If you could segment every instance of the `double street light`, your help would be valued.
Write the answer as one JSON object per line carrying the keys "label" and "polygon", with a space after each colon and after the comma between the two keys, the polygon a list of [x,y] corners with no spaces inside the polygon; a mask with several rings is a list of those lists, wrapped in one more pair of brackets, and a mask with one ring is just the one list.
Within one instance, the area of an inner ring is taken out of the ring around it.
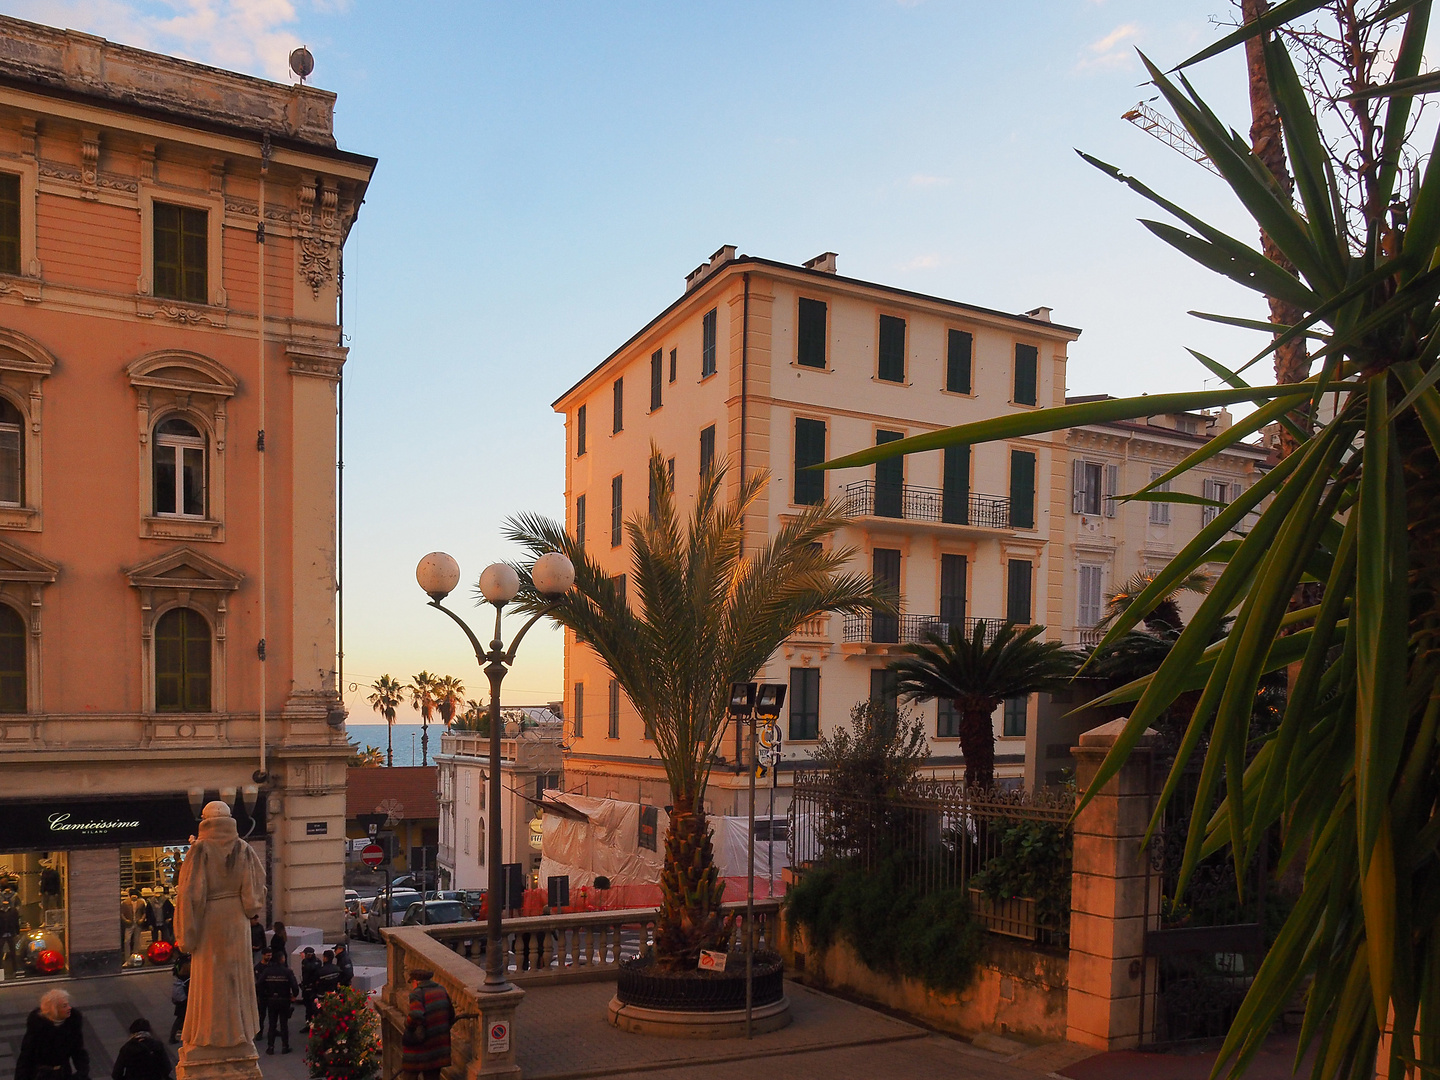
{"label": "double street light", "polygon": [[[431,597],[430,605],[445,613],[461,628],[473,646],[477,660],[489,680],[489,829],[488,833],[489,889],[486,976],[481,991],[495,993],[511,990],[506,970],[505,951],[501,946],[501,907],[499,891],[503,863],[501,757],[501,684],[515,658],[516,649],[530,628],[553,608],[553,603],[535,614],[524,624],[507,648],[502,639],[503,608],[519,594],[520,578],[512,566],[502,563],[491,564],[480,574],[479,589],[485,600],[495,607],[495,629],[488,649],[484,646],[463,619],[441,603],[460,582],[460,567],[454,558],[444,552],[433,552],[421,558],[416,571],[417,583]],[[576,574],[571,560],[560,552],[551,552],[538,557],[531,570],[531,580],[539,594],[557,599],[572,588]]]}

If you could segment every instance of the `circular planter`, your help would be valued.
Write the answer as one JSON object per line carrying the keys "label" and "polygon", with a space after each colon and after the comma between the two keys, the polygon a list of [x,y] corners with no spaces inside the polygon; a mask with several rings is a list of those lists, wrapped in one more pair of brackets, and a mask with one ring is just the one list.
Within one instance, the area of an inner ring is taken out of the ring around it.
{"label": "circular planter", "polygon": [[[654,972],[647,957],[621,962],[615,995],[608,1008],[610,1024],[629,1032],[673,1037],[710,1039],[744,1037],[747,1033],[745,1010],[745,975],[743,963],[737,964],[738,971],[687,971],[671,973]],[[749,1030],[758,1034],[786,1027],[792,1019],[783,986],[783,963],[777,953],[757,953],[753,967],[753,995]]]}

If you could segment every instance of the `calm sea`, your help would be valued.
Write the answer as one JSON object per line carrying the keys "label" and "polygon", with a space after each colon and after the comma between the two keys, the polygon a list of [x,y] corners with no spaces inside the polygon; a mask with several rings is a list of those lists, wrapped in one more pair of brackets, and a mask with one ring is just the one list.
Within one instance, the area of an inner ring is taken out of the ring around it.
{"label": "calm sea", "polygon": [[[416,724],[396,724],[393,729],[394,766],[421,765],[421,726]],[[349,740],[361,746],[376,746],[384,753],[387,745],[387,725],[383,723],[377,724],[346,723],[346,729]],[[431,724],[429,730],[429,750],[432,757],[440,748],[439,736],[444,730],[443,724]]]}

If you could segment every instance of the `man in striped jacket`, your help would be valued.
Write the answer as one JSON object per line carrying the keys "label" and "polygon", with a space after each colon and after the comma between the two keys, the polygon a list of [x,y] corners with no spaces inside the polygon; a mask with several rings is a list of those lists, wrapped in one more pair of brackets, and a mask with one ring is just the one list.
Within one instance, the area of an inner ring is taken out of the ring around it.
{"label": "man in striped jacket", "polygon": [[408,1018],[402,1042],[402,1069],[405,1073],[428,1080],[439,1080],[440,1071],[451,1064],[451,1030],[455,1015],[453,1006],[445,989],[435,982],[432,971],[425,969],[411,969],[410,974],[412,988],[410,992]]}

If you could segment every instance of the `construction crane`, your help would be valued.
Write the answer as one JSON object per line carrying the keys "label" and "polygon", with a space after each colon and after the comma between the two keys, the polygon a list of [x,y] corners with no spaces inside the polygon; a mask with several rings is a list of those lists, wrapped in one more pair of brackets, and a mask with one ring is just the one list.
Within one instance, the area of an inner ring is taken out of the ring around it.
{"label": "construction crane", "polygon": [[1122,114],[1122,118],[1204,167],[1217,176],[1221,175],[1210,159],[1182,127],[1150,106],[1148,102],[1141,102]]}

